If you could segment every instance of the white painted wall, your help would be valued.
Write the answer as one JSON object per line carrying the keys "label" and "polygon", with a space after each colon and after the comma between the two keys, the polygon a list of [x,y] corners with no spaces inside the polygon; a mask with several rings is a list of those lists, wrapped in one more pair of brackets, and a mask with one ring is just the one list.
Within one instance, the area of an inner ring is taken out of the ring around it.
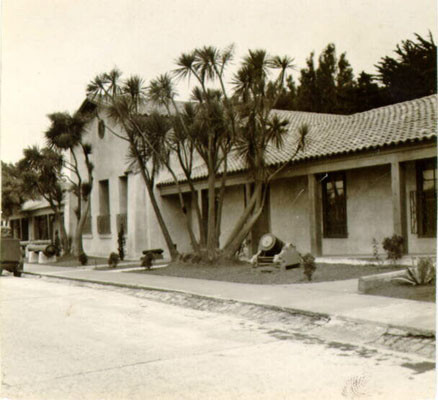
{"label": "white painted wall", "polygon": [[299,252],[306,253],[310,251],[309,211],[307,181],[307,177],[300,177],[280,180],[272,182],[270,187],[271,197],[270,201],[271,207],[271,232],[285,242],[294,244]]}

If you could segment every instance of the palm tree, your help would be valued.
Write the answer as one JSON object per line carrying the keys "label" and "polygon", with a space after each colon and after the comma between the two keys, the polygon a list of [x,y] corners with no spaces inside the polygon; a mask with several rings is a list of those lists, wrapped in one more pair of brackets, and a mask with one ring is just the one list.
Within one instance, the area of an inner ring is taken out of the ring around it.
{"label": "palm tree", "polygon": [[[282,148],[285,134],[288,126],[288,121],[281,118],[271,111],[278,100],[285,83],[288,69],[292,67],[292,60],[288,57],[269,57],[265,50],[250,50],[233,79],[234,89],[233,95],[239,114],[240,125],[235,147],[239,156],[243,158],[247,166],[250,181],[254,182],[254,188],[251,196],[243,213],[237,222],[226,242],[223,250],[225,257],[232,257],[252,228],[261,214],[265,203],[267,187],[270,181],[277,172],[272,172],[266,164],[266,150],[271,143],[278,149]],[[278,78],[274,82],[269,79],[270,69],[281,69]]]}
{"label": "palm tree", "polygon": [[106,105],[109,116],[114,122],[123,128],[123,134],[110,130],[113,134],[129,143],[129,157],[136,162],[144,182],[159,225],[172,259],[176,259],[178,255],[176,248],[157,202],[154,191],[154,185],[155,177],[163,166],[168,164],[168,154],[164,140],[169,128],[164,120],[160,119],[157,115],[149,116],[141,114],[140,106],[145,100],[145,87],[142,79],[137,76],[132,76],[124,81],[120,80],[121,73],[117,69],[108,73],[99,75],[87,86],[87,95],[102,101]]}
{"label": "palm tree", "polygon": [[[209,259],[216,258],[221,222],[221,213],[227,173],[227,158],[232,146],[233,137],[235,130],[234,112],[224,84],[224,73],[233,56],[233,47],[226,48],[222,51],[212,46],[207,46],[182,54],[177,60],[177,67],[174,71],[175,77],[189,79],[193,76],[199,85],[193,89],[193,98],[197,102],[196,111],[197,124],[203,128],[198,130],[198,135],[193,138],[196,150],[206,164],[208,171],[208,199],[207,252]],[[222,170],[222,182],[218,202],[220,207],[216,208],[216,183],[219,170]],[[221,89],[217,90],[208,88],[207,83],[218,81]]]}
{"label": "palm tree", "polygon": [[[71,172],[74,176],[73,178],[68,178],[71,184],[71,190],[77,199],[77,206],[75,212],[78,222],[74,234],[72,251],[74,255],[81,256],[84,252],[82,238],[83,231],[90,208],[90,197],[93,184],[93,172],[94,166],[90,158],[92,151],[91,144],[84,142],[84,135],[86,131],[86,125],[91,116],[77,112],[72,115],[66,112],[57,112],[48,115],[51,125],[45,134],[47,142],[49,148],[61,151],[68,151],[71,156],[70,160],[64,160],[64,167]],[[83,157],[86,168],[86,177],[81,171],[79,157]]]}
{"label": "palm tree", "polygon": [[64,221],[61,215],[63,210],[63,204],[65,189],[63,185],[64,181],[62,170],[64,162],[62,154],[60,152],[47,148],[40,149],[36,146],[32,146],[25,149],[23,153],[24,157],[19,161],[17,165],[23,180],[23,186],[26,190],[26,194],[31,198],[42,197],[47,201],[55,216],[55,220],[60,226],[62,247],[65,255],[70,253],[70,246],[65,227]]}

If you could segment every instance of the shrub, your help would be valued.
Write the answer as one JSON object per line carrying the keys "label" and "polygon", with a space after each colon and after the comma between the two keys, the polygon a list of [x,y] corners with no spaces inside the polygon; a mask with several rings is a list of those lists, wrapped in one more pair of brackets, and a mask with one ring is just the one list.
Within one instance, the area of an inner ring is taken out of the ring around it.
{"label": "shrub", "polygon": [[109,267],[117,267],[118,264],[120,259],[118,254],[112,251],[108,259],[108,263]]}
{"label": "shrub", "polygon": [[429,284],[435,280],[436,272],[436,268],[433,263],[431,258],[420,258],[417,267],[407,267],[407,276],[395,278],[394,281],[397,281],[410,284],[414,286],[426,285]]}
{"label": "shrub", "polygon": [[387,258],[393,260],[393,261],[401,258],[403,254],[403,243],[404,241],[402,237],[398,235],[394,234],[393,236],[389,238],[385,238],[382,243],[383,250],[384,249],[387,253]]}
{"label": "shrub", "polygon": [[302,262],[304,270],[304,275],[307,277],[308,281],[312,281],[312,276],[314,272],[316,269],[315,258],[312,254],[308,253],[302,257]]}
{"label": "shrub", "polygon": [[124,248],[126,240],[125,239],[125,235],[124,228],[123,224],[121,224],[120,229],[118,233],[118,253],[121,261],[122,260],[123,262],[125,255],[125,253]]}
{"label": "shrub", "polygon": [[151,268],[153,259],[154,258],[152,253],[148,252],[146,252],[146,253],[141,259],[141,265],[146,268],[149,269]]}
{"label": "shrub", "polygon": [[88,262],[88,257],[85,253],[81,253],[78,258],[80,263],[82,264],[80,265],[86,265]]}

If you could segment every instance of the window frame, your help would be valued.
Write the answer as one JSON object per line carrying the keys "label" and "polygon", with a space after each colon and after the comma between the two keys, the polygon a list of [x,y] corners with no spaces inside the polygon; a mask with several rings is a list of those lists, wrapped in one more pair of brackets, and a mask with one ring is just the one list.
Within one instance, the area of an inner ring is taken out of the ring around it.
{"label": "window frame", "polygon": [[416,162],[416,189],[417,194],[416,199],[417,225],[417,234],[419,238],[437,238],[437,228],[435,223],[434,227],[434,231],[426,231],[426,225],[424,222],[424,209],[425,207],[423,193],[425,192],[423,189],[423,181],[424,183],[423,172],[426,170],[432,170],[434,177],[435,217],[432,216],[432,218],[436,223],[437,215],[437,160],[435,158],[431,159],[421,160]]}
{"label": "window frame", "polygon": [[[323,234],[323,238],[348,238],[348,228],[347,205],[347,188],[346,173],[343,171],[339,172],[335,172],[326,174],[326,178],[321,181],[322,189],[322,200]],[[344,194],[343,198],[342,203],[344,218],[342,226],[343,228],[343,232],[334,232],[332,227],[329,226],[329,209],[328,198],[327,185],[333,178],[335,182],[342,181]]]}

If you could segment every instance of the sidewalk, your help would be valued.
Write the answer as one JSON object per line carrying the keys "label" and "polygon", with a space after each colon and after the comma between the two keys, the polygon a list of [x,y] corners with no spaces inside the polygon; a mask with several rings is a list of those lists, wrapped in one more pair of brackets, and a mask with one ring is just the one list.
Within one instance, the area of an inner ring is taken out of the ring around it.
{"label": "sidewalk", "polygon": [[371,323],[376,325],[402,329],[414,334],[435,335],[435,303],[424,302],[377,296],[358,294],[357,289],[358,283],[356,279],[341,281],[303,284],[277,285],[257,285],[205,280],[109,271],[100,271],[94,270],[89,267],[78,268],[56,267],[34,264],[25,264],[23,272],[27,273],[73,280],[135,288],[181,292],[206,297],[281,308],[315,314],[326,315],[343,319]]}

